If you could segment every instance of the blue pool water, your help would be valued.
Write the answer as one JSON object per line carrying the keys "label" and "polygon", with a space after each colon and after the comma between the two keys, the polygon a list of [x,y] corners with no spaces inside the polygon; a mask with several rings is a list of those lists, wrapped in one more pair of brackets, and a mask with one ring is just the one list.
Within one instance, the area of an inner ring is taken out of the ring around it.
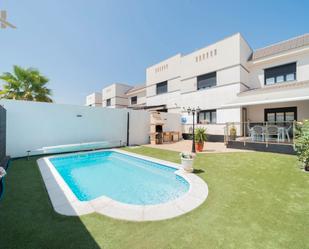
{"label": "blue pool water", "polygon": [[154,204],[158,204],[170,201],[179,197],[189,190],[189,184],[183,178],[175,174],[176,169],[156,163],[148,161],[113,151],[100,152],[52,158],[50,160],[54,166],[79,200],[86,201],[94,199],[103,195],[120,202],[139,205]]}

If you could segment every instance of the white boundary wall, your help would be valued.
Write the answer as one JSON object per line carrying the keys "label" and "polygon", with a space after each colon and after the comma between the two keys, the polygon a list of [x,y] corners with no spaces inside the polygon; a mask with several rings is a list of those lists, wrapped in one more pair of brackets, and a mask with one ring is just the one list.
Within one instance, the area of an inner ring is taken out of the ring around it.
{"label": "white boundary wall", "polygon": [[26,150],[36,150],[48,146],[101,141],[117,141],[125,143],[127,139],[127,113],[130,112],[130,144],[138,145],[148,143],[149,139],[149,113],[145,111],[137,111],[125,109],[116,109],[97,107],[91,107],[67,105],[33,102],[9,100],[1,100],[0,103],[7,111],[7,131],[6,135],[7,155],[14,157],[21,157],[27,155]]}

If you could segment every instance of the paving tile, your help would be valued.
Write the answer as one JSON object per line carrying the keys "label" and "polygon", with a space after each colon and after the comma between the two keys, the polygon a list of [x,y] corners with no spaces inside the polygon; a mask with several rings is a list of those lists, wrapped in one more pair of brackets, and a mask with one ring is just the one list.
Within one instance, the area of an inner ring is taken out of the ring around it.
{"label": "paving tile", "polygon": [[142,221],[143,219],[143,211],[144,207],[142,206],[138,207],[134,206],[134,207],[128,205],[126,208],[124,205],[115,205],[115,203],[111,203],[111,204],[97,210],[97,212],[102,214],[113,218],[126,220],[137,221]]}
{"label": "paving tile", "polygon": [[204,183],[205,184],[201,184],[193,182],[192,182],[190,187],[189,194],[193,196],[194,197],[200,198],[204,200],[207,198],[208,194],[208,188],[206,184]]}
{"label": "paving tile", "polygon": [[83,215],[87,214],[92,213],[95,211],[91,205],[90,206],[89,202],[84,202],[76,201],[78,202],[74,202],[70,204],[74,207],[74,209],[78,216],[79,215]]}
{"label": "paving tile", "polygon": [[54,210],[58,213],[63,215],[72,216],[77,216],[79,215],[72,206],[67,204],[65,204],[58,206],[54,207]]}
{"label": "paving tile", "polygon": [[144,213],[143,220],[145,221],[158,220],[162,220],[171,218],[184,214],[184,211],[182,210],[174,204],[162,204],[160,205],[145,206],[144,209]]}
{"label": "paving tile", "polygon": [[112,201],[111,199],[104,196],[97,198],[93,200],[89,201],[90,205],[95,209],[93,210],[98,210],[109,205]]}
{"label": "paving tile", "polygon": [[188,212],[196,208],[201,205],[204,201],[202,199],[193,197],[193,196],[188,195],[183,199],[176,200],[175,203],[176,206],[185,212]]}

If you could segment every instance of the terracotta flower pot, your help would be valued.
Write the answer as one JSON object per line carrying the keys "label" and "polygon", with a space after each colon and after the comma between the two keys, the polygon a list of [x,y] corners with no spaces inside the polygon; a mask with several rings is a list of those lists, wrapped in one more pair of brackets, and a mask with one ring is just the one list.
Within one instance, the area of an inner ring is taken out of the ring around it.
{"label": "terracotta flower pot", "polygon": [[204,142],[198,142],[196,143],[195,144],[196,149],[198,152],[202,152],[204,147]]}

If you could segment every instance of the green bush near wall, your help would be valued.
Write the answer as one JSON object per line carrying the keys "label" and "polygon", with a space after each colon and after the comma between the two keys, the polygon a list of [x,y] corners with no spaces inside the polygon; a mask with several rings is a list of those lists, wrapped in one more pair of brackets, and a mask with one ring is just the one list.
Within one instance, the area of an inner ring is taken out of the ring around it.
{"label": "green bush near wall", "polygon": [[297,155],[299,160],[303,165],[305,170],[308,171],[309,171],[309,120],[306,120],[300,124],[297,125],[297,131],[295,147],[297,152]]}

